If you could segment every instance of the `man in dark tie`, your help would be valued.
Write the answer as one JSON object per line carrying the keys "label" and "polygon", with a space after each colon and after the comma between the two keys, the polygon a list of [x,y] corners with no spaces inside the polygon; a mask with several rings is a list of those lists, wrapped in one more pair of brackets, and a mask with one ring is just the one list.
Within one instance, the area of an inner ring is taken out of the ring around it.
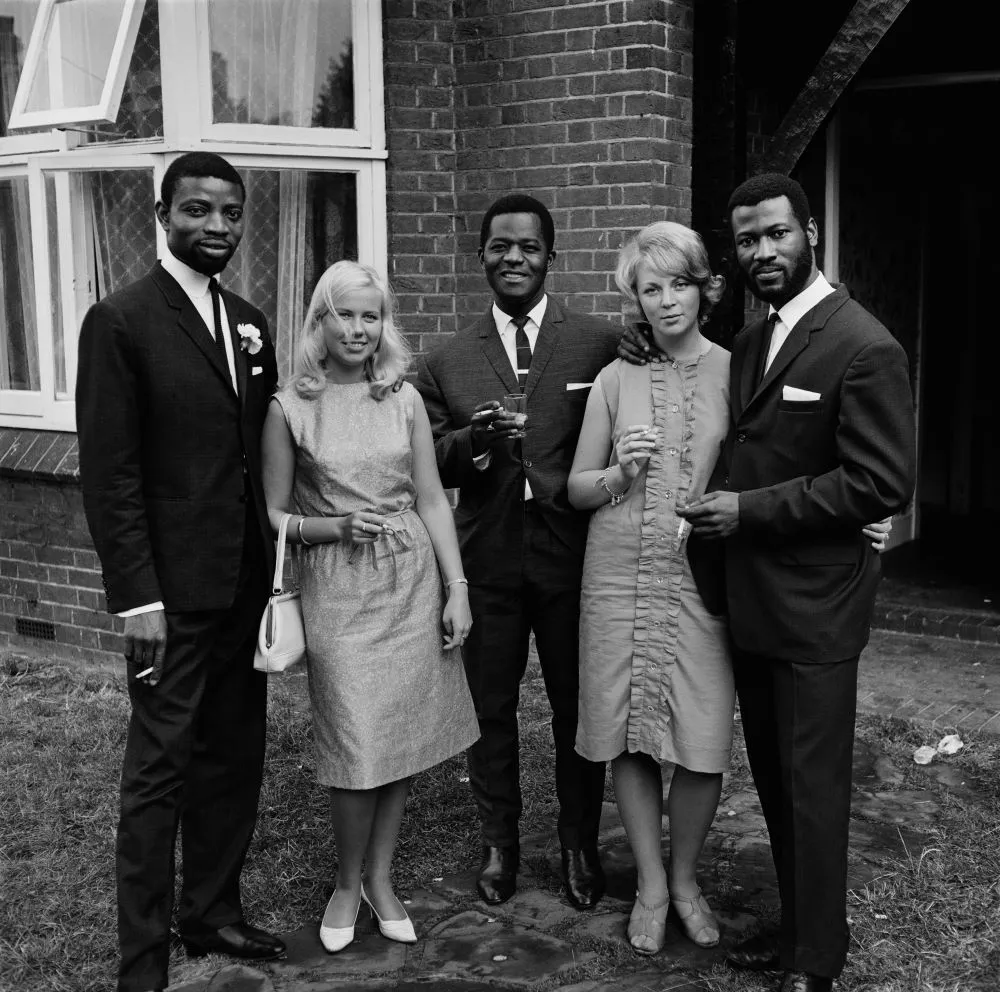
{"label": "man in dark tie", "polygon": [[79,342],[77,410],[81,478],[87,520],[102,564],[108,609],[124,618],[126,676],[132,707],[123,763],[116,863],[120,949],[119,992],[141,992],[166,988],[174,887],[174,844],[180,826],[184,867],[177,922],[190,955],[215,951],[243,958],[274,958],[285,952],[281,940],[244,922],[239,878],[255,825],[264,754],[266,676],[252,669],[257,627],[266,601],[274,551],[260,480],[260,437],[265,411],[276,382],[276,362],[263,313],[217,283],[242,236],[245,192],[240,175],[217,154],[197,153],[178,157],[165,172],[155,215],[166,233],[168,252],[149,275],[92,306],[84,319]]}
{"label": "man in dark tie", "polygon": [[[569,506],[566,485],[591,383],[601,368],[613,360],[619,334],[609,323],[565,310],[545,293],[545,279],[555,257],[553,220],[545,206],[530,196],[511,195],[494,202],[482,221],[479,258],[495,301],[489,311],[429,354],[421,364],[417,380],[434,432],[443,484],[460,490],[456,519],[475,622],[463,655],[482,736],[469,752],[470,781],[482,823],[483,857],[476,888],[487,903],[501,904],[515,893],[521,807],[517,715],[518,695],[533,632],[552,713],[562,866],[568,899],[579,909],[593,908],[604,890],[604,876],[596,850],[606,768],[582,759],[574,750],[577,720],[579,599],[588,517]],[[522,438],[519,419],[498,401],[505,394],[525,396],[527,419]]]}
{"label": "man in dark tie", "polygon": [[784,969],[780,992],[829,992],[847,953],[846,883],[853,741],[859,656],[868,639],[881,563],[861,527],[903,509],[913,492],[915,467],[914,413],[906,355],[887,329],[851,298],[844,287],[833,288],[816,266],[817,227],[801,186],[787,177],[770,173],[749,179],[731,195],[729,210],[738,261],[755,296],[770,305],[769,317],[751,322],[734,340],[731,363],[730,430],[709,492],[684,513],[699,536],[724,539],[726,590],[737,690],[750,765],[768,828],[781,898],[780,932],[758,935],[733,949],[728,959],[739,967]]}

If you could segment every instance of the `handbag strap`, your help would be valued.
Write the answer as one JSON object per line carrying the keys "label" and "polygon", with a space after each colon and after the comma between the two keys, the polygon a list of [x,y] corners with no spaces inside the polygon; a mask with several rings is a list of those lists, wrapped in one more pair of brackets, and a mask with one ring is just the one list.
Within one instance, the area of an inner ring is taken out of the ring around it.
{"label": "handbag strap", "polygon": [[292,518],[291,514],[283,512],[279,524],[276,549],[276,558],[272,589],[272,595],[280,595],[283,591],[283,578],[287,532],[288,526]]}

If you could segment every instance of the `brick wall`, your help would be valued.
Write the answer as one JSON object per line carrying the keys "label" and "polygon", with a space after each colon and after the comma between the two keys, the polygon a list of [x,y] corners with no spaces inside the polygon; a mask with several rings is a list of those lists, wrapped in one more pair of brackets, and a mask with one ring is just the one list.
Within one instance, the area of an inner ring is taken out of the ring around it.
{"label": "brick wall", "polygon": [[[76,437],[49,432],[0,431],[0,509],[0,649],[76,659],[102,661],[121,657],[120,621],[106,613],[99,562],[87,531],[76,469]],[[44,471],[24,467],[24,457],[30,458],[30,437],[36,433],[53,456],[61,454],[60,464]]]}
{"label": "brick wall", "polygon": [[423,351],[438,333],[456,331],[455,286],[455,138],[453,41],[455,30],[452,0],[386,0],[383,10],[384,71],[388,157],[387,175],[388,248],[390,277],[398,295],[403,328],[415,349]]}
{"label": "brick wall", "polygon": [[639,227],[661,218],[690,222],[693,0],[453,0],[387,0],[385,8],[390,266],[400,296],[403,325],[425,349],[437,333],[452,331],[486,307],[489,298],[476,256],[481,215],[492,200],[509,191],[531,192],[551,208],[556,222],[558,257],[548,284],[551,291],[580,310],[618,318],[620,307],[612,276],[618,248]]}

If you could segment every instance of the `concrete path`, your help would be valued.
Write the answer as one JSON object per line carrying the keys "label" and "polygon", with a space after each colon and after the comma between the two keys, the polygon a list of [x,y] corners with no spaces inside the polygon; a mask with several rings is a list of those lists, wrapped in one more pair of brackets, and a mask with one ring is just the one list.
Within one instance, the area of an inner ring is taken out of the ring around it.
{"label": "concrete path", "polygon": [[[568,992],[705,992],[699,975],[722,965],[724,952],[761,920],[773,917],[779,903],[764,823],[754,791],[735,788],[729,778],[703,858],[702,886],[711,904],[728,908],[718,914],[724,929],[720,948],[700,950],[671,923],[665,949],[653,959],[636,956],[625,941],[625,925],[634,895],[635,866],[614,804],[605,804],[600,843],[609,891],[594,912],[576,912],[559,893],[559,844],[549,835],[524,839],[518,894],[501,908],[488,908],[475,897],[473,871],[430,880],[405,901],[421,939],[410,947],[384,940],[362,912],[355,942],[338,955],[326,955],[318,941],[316,922],[285,936],[290,952],[283,962],[255,967],[220,963],[217,971],[171,986],[169,992],[421,992],[432,988],[455,992],[558,988]],[[945,732],[1000,734],[1000,647],[876,631],[862,663],[859,698],[863,710],[914,720],[933,744]],[[922,848],[933,826],[939,802],[931,790],[888,788],[903,782],[903,772],[887,757],[860,743],[856,749],[850,864],[850,887],[861,888],[879,873],[887,858]],[[926,774],[959,795],[969,790],[961,775],[943,761],[927,767]]]}

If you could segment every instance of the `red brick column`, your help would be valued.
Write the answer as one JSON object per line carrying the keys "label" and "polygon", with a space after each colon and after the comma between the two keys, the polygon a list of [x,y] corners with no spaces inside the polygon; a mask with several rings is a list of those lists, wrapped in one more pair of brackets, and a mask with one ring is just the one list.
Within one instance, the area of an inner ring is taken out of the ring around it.
{"label": "red brick column", "polygon": [[690,221],[693,0],[626,0],[622,2],[509,2],[505,0],[458,0],[454,50],[457,231],[458,311],[461,316],[479,312],[487,301],[475,254],[479,220],[488,203],[506,191],[522,191],[536,195],[552,209],[557,229],[557,261],[549,288],[580,310],[616,317],[621,311],[612,276],[617,250],[634,230],[657,219]]}
{"label": "red brick column", "polygon": [[384,7],[384,74],[386,99],[388,244],[390,277],[398,294],[402,327],[415,349],[427,349],[436,334],[455,331],[455,179],[456,175],[453,40],[455,29],[452,0],[386,0]]}

